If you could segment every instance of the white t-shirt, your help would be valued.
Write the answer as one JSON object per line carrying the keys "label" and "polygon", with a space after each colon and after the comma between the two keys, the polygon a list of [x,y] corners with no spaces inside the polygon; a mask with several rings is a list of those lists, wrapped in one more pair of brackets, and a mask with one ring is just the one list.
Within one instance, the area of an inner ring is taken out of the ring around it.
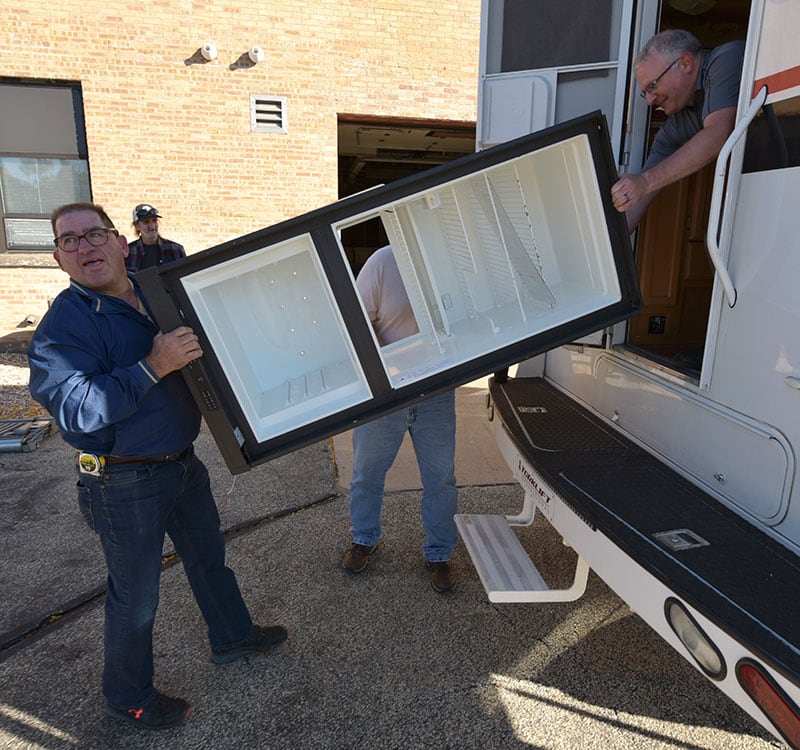
{"label": "white t-shirt", "polygon": [[417,333],[419,329],[410,304],[391,246],[387,245],[372,254],[362,268],[357,277],[357,287],[365,305],[380,345],[384,346]]}

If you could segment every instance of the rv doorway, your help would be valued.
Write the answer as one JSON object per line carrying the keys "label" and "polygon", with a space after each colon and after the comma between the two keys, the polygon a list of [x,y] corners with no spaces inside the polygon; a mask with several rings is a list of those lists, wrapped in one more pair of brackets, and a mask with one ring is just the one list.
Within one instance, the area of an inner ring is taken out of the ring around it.
{"label": "rv doorway", "polygon": [[[714,167],[713,163],[696,173],[666,188],[651,205],[640,225],[636,240],[636,259],[643,300],[643,310],[628,323],[627,346],[640,354],[697,379],[701,369],[714,275],[705,246]],[[707,49],[728,41],[746,38],[751,2],[740,0],[718,0],[714,3],[687,3],[680,0],[669,0],[663,3],[658,26],[660,30],[679,28],[691,31]],[[651,143],[664,119],[663,113],[651,110],[647,143]]]}

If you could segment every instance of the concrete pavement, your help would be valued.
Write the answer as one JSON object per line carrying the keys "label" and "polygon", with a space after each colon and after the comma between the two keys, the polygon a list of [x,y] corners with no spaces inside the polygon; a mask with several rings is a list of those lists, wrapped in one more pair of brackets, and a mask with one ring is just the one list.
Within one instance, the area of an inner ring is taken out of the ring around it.
{"label": "concrete pavement", "polygon": [[[179,564],[165,568],[155,639],[156,684],[162,691],[190,699],[195,711],[185,727],[154,734],[123,725],[103,714],[99,683],[102,661],[104,566],[97,541],[82,522],[76,506],[71,451],[56,434],[31,454],[0,454],[3,481],[0,562],[0,748],[312,748],[693,748],[762,750],[780,745],[648,629],[593,573],[585,596],[575,604],[539,605],[491,605],[461,544],[453,557],[460,577],[456,592],[439,596],[431,588],[421,559],[418,478],[410,446],[405,444],[387,483],[383,542],[366,572],[350,577],[338,566],[348,540],[347,492],[352,458],[347,434],[296,452],[232,479],[207,431],[196,446],[209,467],[229,540],[229,559],[257,622],[281,622],[291,629],[290,641],[272,656],[247,658],[226,666],[211,665],[202,622]],[[463,512],[516,512],[523,497],[497,452],[484,414],[485,390],[461,387],[457,394],[459,503]],[[557,582],[568,580],[574,555],[541,519],[519,532],[524,544]]]}

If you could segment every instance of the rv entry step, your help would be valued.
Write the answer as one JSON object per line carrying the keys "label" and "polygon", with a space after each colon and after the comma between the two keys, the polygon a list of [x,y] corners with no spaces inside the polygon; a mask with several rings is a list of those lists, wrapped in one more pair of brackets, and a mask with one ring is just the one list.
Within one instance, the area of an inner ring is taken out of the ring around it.
{"label": "rv entry step", "polygon": [[489,600],[495,603],[530,603],[575,601],[585,592],[589,566],[580,556],[577,561],[574,583],[567,589],[550,589],[516,535],[506,516],[497,515],[456,514],[455,520],[459,532],[487,593]]}

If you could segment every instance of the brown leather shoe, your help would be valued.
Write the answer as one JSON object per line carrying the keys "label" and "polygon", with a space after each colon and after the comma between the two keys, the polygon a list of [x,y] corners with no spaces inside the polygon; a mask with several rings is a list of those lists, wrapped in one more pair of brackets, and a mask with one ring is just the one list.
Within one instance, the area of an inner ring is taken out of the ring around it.
{"label": "brown leather shoe", "polygon": [[363,545],[353,543],[344,555],[341,566],[351,573],[360,573],[365,569],[369,561],[370,556],[377,547],[377,543],[370,547]]}
{"label": "brown leather shoe", "polygon": [[451,591],[455,588],[456,580],[456,576],[449,562],[446,561],[433,563],[429,562],[426,563],[431,575],[431,584],[435,591],[442,593]]}

